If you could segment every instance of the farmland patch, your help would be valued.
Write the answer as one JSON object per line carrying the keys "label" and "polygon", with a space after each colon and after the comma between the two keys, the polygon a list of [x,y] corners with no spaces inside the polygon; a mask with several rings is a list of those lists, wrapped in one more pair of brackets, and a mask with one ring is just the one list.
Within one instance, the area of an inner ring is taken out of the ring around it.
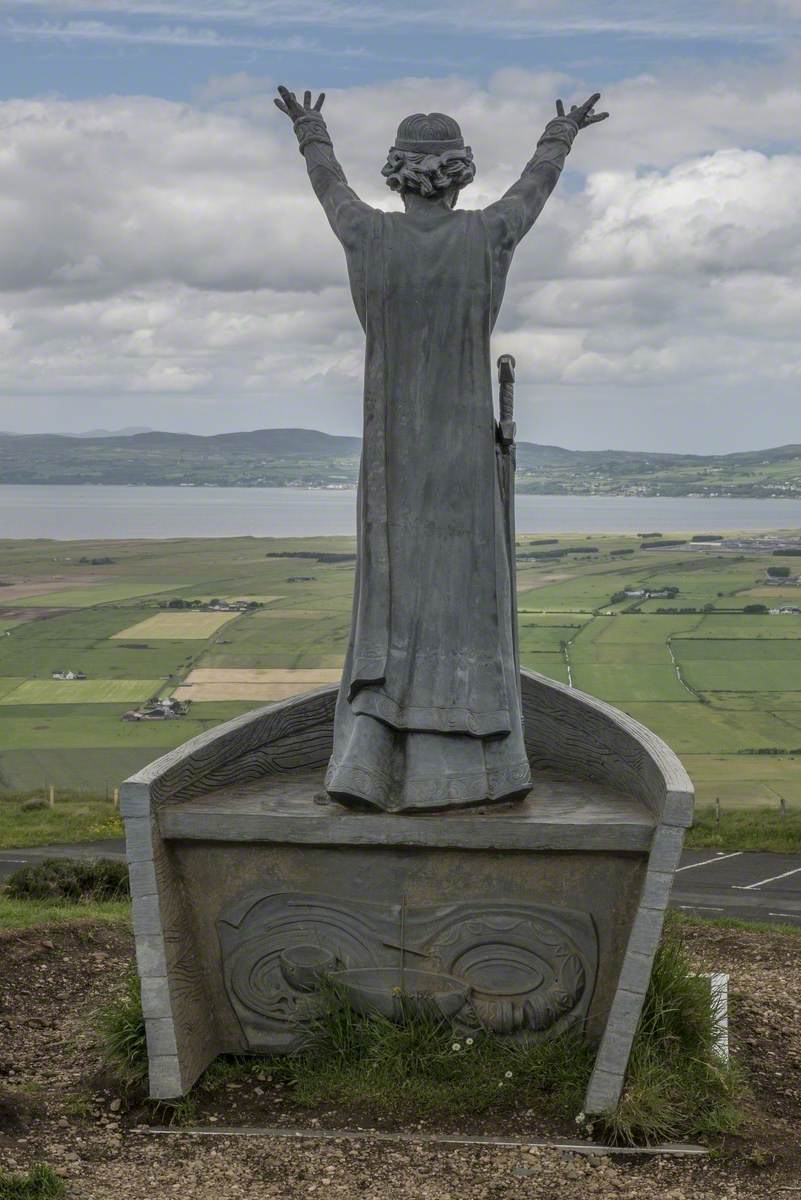
{"label": "farmland patch", "polygon": [[122,703],[144,701],[160,691],[164,682],[160,679],[130,680],[89,679],[68,681],[28,679],[0,698],[0,705],[36,705],[96,703]]}
{"label": "farmland patch", "polygon": [[159,613],[113,635],[115,640],[146,640],[150,639],[181,640],[205,640],[239,614],[227,612],[220,613],[210,612],[184,612],[179,611]]}
{"label": "farmland patch", "polygon": [[681,685],[669,663],[661,665],[642,665],[634,663],[625,666],[587,663],[581,660],[574,662],[571,653],[571,661],[573,668],[573,682],[577,688],[610,701],[620,703],[651,700],[682,702],[694,702],[694,696]]}

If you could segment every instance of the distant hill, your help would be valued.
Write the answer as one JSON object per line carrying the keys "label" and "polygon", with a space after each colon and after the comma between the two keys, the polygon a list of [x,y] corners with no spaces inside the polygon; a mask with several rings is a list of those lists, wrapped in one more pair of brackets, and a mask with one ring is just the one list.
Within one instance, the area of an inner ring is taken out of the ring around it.
{"label": "distant hill", "polygon": [[[0,433],[0,482],[7,484],[104,484],[208,486],[347,487],[356,483],[361,445],[360,438],[333,435],[314,430],[292,428],[251,430],[206,436],[150,430],[118,431],[94,430],[82,435],[47,434],[25,435]],[[801,496],[801,444],[715,456],[639,451],[575,451],[563,447],[520,442],[517,453],[517,488],[522,492],[548,494],[793,497]]]}
{"label": "distant hill", "polygon": [[153,432],[152,427],[137,426],[132,426],[116,430],[109,430],[101,428],[80,432],[76,434],[66,436],[74,436],[80,438],[103,438],[121,436],[128,436],[143,433]]}

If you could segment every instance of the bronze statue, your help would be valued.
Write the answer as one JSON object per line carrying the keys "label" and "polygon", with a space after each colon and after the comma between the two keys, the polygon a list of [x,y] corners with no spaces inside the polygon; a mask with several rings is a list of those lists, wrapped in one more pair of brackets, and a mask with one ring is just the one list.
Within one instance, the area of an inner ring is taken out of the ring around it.
{"label": "bronze statue", "polygon": [[324,94],[312,105],[308,90],[302,103],[283,86],[276,105],[291,118],[313,187],[345,252],[352,296],[366,339],[363,448],[358,501],[358,556],[351,636],[336,711],[333,753],[325,780],[329,795],[345,803],[364,803],[392,811],[433,810],[525,796],[531,775],[524,747],[516,645],[514,584],[495,451],[490,343],[514,250],[533,224],[554,187],[577,132],[609,115],[593,113],[599,93],[565,113],[561,100],[521,176],[500,199],[481,211],[454,210],[458,194],[475,176],[472,153],[454,119],[441,113],[415,114],[402,121],[382,173],[404,201],[405,213],[386,212],[369,207],[348,185],[321,113]]}

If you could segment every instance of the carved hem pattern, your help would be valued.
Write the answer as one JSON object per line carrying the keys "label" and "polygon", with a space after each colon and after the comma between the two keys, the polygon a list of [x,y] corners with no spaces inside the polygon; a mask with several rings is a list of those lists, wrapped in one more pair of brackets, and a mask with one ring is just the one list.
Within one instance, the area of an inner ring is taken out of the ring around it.
{"label": "carved hem pattern", "polygon": [[475,804],[484,801],[499,801],[528,789],[531,784],[530,766],[526,759],[498,768],[464,774],[440,775],[434,778],[405,778],[400,789],[397,781],[380,771],[338,763],[332,759],[327,770],[325,787],[334,796],[339,794],[360,799],[389,811],[433,809],[461,804]]}
{"label": "carved hem pattern", "polygon": [[357,691],[350,704],[354,713],[372,716],[395,729],[406,731],[444,733],[466,733],[474,737],[499,737],[509,733],[511,726],[509,708],[501,708],[493,711],[476,713],[469,709],[456,707],[438,708],[431,706],[402,706],[384,693],[373,687]]}

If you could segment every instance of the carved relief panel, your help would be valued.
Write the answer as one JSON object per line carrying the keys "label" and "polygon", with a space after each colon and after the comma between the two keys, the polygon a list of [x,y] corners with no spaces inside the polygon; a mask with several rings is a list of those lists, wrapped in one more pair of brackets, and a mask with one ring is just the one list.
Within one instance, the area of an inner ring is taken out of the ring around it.
{"label": "carved relief panel", "polygon": [[354,1008],[364,1013],[376,1011],[397,1020],[409,1003],[425,1000],[458,1026],[522,1038],[552,1036],[584,1019],[591,999],[597,970],[597,937],[591,917],[586,913],[515,901],[477,900],[411,907],[402,904],[374,903],[313,893],[275,892],[249,895],[221,915],[217,922],[226,990],[251,1051],[286,1052],[299,1044],[304,1020],[315,1012],[322,978],[333,980]]}

